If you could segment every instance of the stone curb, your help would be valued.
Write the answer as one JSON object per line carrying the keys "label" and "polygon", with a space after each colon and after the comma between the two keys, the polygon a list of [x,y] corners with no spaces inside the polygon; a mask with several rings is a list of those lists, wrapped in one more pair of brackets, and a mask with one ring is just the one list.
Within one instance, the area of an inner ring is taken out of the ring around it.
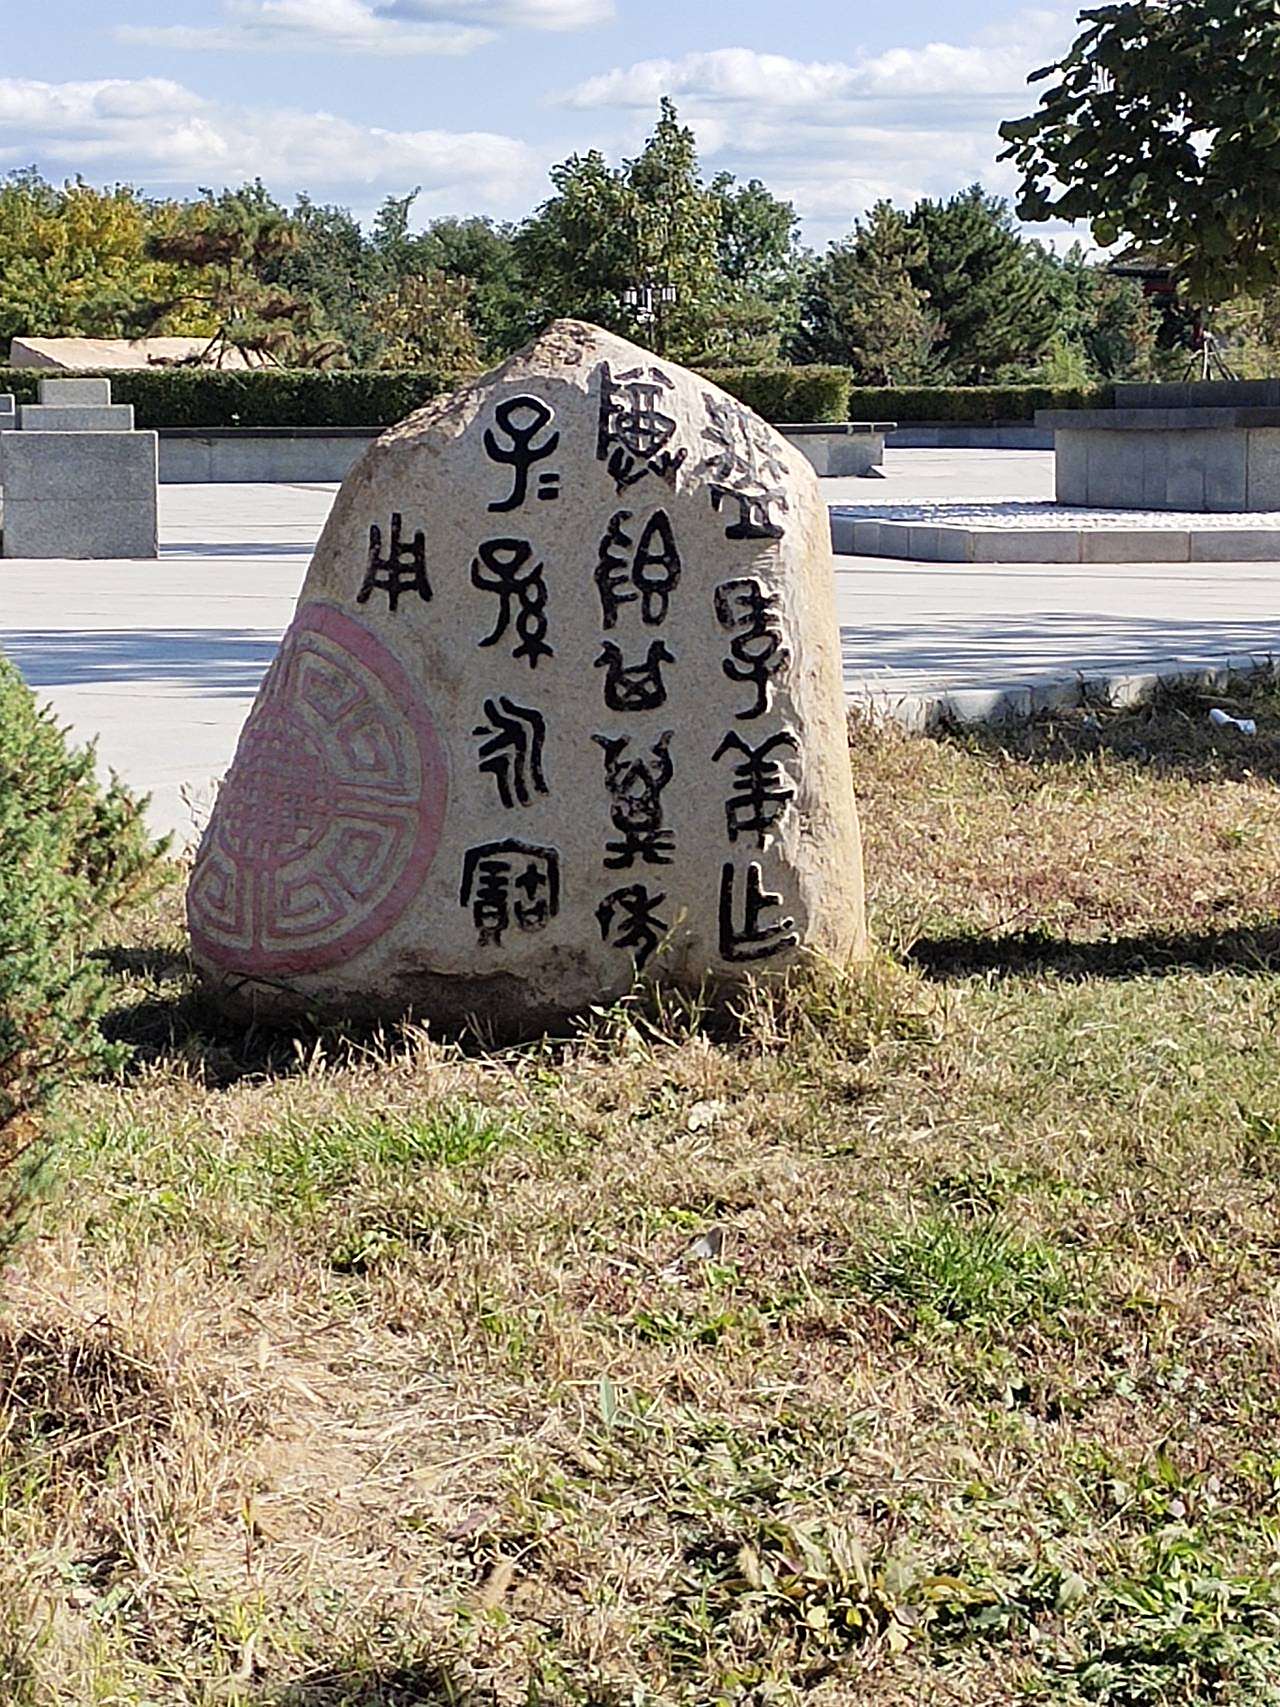
{"label": "stone curb", "polygon": [[846,676],[846,706],[877,720],[895,722],[910,732],[925,732],[943,725],[971,725],[1015,722],[1054,710],[1099,708],[1122,709],[1150,701],[1163,686],[1194,686],[1222,693],[1241,679],[1280,681],[1280,659],[1271,654],[1249,654],[1196,662],[1171,660],[1150,670],[1082,672],[1027,681],[1015,681],[978,688],[946,688],[904,691],[878,685],[871,676],[852,686]]}
{"label": "stone curb", "polygon": [[1043,564],[1280,562],[1280,528],[1196,528],[1154,526],[1086,529],[1021,527],[975,528],[917,520],[860,519],[848,512],[831,514],[832,546],[836,556],[852,555],[921,562]]}

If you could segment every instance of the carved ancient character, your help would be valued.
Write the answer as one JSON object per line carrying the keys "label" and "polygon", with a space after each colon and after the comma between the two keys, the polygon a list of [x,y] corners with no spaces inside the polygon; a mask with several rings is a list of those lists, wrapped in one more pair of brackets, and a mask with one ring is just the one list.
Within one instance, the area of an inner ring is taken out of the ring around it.
{"label": "carved ancient character", "polygon": [[639,601],[641,620],[648,626],[661,626],[668,614],[671,596],[680,580],[682,565],[669,516],[660,508],[649,516],[636,543],[627,527],[633,513],[623,510],[613,514],[601,541],[595,579],[601,601],[603,626],[607,630],[616,627],[621,606]]}
{"label": "carved ancient character", "polygon": [[640,861],[658,866],[672,863],[673,833],[663,828],[662,793],[675,772],[668,748],[674,732],[666,731],[653,746],[647,757],[626,756],[632,738],[594,735],[593,739],[603,750],[611,821],[621,840],[606,843],[605,869],[622,869]]}
{"label": "carved ancient character", "polygon": [[665,393],[674,389],[672,381],[656,366],[635,368],[615,375],[606,361],[599,370],[601,390],[596,460],[605,462],[619,494],[651,472],[674,487],[677,473],[688,455],[683,449],[673,454],[668,448],[676,430],[677,421],[658,407]]}
{"label": "carved ancient character", "polygon": [[735,922],[735,894],[737,874],[732,861],[726,861],[722,868],[719,902],[719,942],[721,958],[732,963],[742,963],[763,959],[798,945],[799,939],[794,930],[795,920],[789,916],[767,923],[762,915],[782,905],[782,896],[763,889],[761,866],[755,862],[747,865],[740,922]]}
{"label": "carved ancient character", "polygon": [[459,904],[471,908],[480,946],[499,946],[506,931],[513,926],[524,933],[541,930],[559,913],[560,871],[558,851],[508,838],[472,848],[465,854]]}
{"label": "carved ancient character", "polygon": [[504,695],[486,699],[484,709],[488,723],[477,726],[473,734],[483,739],[479,749],[479,770],[494,777],[503,807],[529,806],[533,793],[544,795],[549,793],[542,767],[542,754],[546,727],[544,718],[537,710],[519,705]]}
{"label": "carved ancient character", "polygon": [[736,506],[738,519],[725,528],[728,539],[774,540],[783,538],[784,527],[772,517],[775,506],[787,511],[786,491],[779,483],[787,475],[765,428],[743,406],[703,394],[709,424],[702,431],[711,448],[698,472],[708,475],[712,508],[718,513],[727,502]]}
{"label": "carved ancient character", "polygon": [[411,543],[401,541],[402,517],[399,512],[392,512],[390,545],[386,557],[382,553],[382,529],[376,523],[369,528],[369,551],[364,579],[356,597],[359,604],[366,604],[376,590],[387,594],[389,612],[395,612],[402,593],[414,592],[424,602],[429,602],[433,595],[426,569],[425,532],[417,530]]}
{"label": "carved ancient character", "polygon": [[471,582],[477,589],[493,592],[500,597],[500,610],[493,632],[478,643],[482,647],[497,645],[511,624],[513,604],[519,607],[514,624],[521,643],[512,650],[513,659],[527,659],[531,669],[535,669],[540,658],[554,656],[554,649],[545,641],[548,625],[545,610],[548,596],[543,563],[534,561],[533,547],[526,541],[509,537],[482,542],[471,567]]}
{"label": "carved ancient character", "polygon": [[[540,445],[533,442],[554,418],[554,410],[539,398],[526,394],[506,399],[495,408],[496,431],[487,427],[482,439],[486,453],[495,463],[511,466],[513,473],[513,489],[505,500],[491,502],[487,507],[492,512],[509,512],[522,507],[527,498],[529,475],[532,467],[552,455],[560,443],[559,431],[551,431]],[[545,501],[559,498],[560,475],[547,470],[539,476],[537,496]],[[505,436],[506,444],[500,441],[498,432]]]}
{"label": "carved ancient character", "polygon": [[627,665],[619,647],[611,641],[603,642],[600,656],[595,661],[596,667],[606,669],[604,696],[609,710],[628,712],[656,709],[666,703],[667,691],[661,672],[662,663],[675,663],[675,658],[662,640],[654,640],[650,644],[646,658],[642,662]]}
{"label": "carved ancient character", "polygon": [[645,884],[634,883],[615,890],[605,897],[595,910],[602,941],[624,951],[633,952],[637,970],[642,969],[669,931],[670,925],[657,915],[666,899],[665,893],[650,894]]}
{"label": "carved ancient character", "polygon": [[790,666],[790,653],[784,644],[779,597],[774,593],[767,593],[760,581],[753,578],[739,578],[721,584],[715,591],[714,604],[718,623],[734,635],[730,645],[731,657],[722,663],[723,672],[730,680],[751,683],[755,688],[755,698],[751,706],[735,714],[739,720],[751,720],[764,714],[769,709],[772,680]]}
{"label": "carved ancient character", "polygon": [[774,755],[783,746],[798,752],[799,743],[791,731],[782,731],[753,747],[734,730],[725,735],[713,756],[713,761],[718,761],[728,753],[735,752],[742,756],[733,769],[737,791],[725,801],[727,833],[734,843],[743,835],[756,835],[758,847],[763,848],[768,834],[776,826],[795,797],[796,788]]}

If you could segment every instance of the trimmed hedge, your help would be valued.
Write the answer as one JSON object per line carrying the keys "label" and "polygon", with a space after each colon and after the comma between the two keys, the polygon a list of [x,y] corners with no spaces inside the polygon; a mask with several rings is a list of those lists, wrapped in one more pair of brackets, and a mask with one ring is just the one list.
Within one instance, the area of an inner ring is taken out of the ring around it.
{"label": "trimmed hedge", "polygon": [[1037,409],[1106,408],[1111,406],[1115,397],[1111,386],[1087,387],[1011,386],[969,387],[852,387],[850,394],[848,419],[985,425],[1033,422]]}
{"label": "trimmed hedge", "polygon": [[816,366],[760,368],[733,368],[706,370],[704,376],[752,408],[765,419],[772,422],[843,422],[850,419],[849,403],[852,374],[847,368]]}
{"label": "trimmed hedge", "polygon": [[[322,426],[387,427],[460,382],[429,370],[235,370],[155,368],[104,372],[111,379],[113,401],[133,404],[138,427]],[[709,372],[706,376],[771,420],[845,420],[851,374],[842,368],[801,367],[761,369],[736,368]],[[88,377],[51,370],[0,368],[0,392],[12,392],[20,402],[35,402],[39,377]]]}
{"label": "trimmed hedge", "polygon": [[457,383],[429,370],[227,370],[159,367],[80,374],[46,369],[0,368],[0,392],[12,392],[20,403],[36,401],[38,378],[105,377],[111,379],[113,402],[134,404],[136,425],[141,428],[178,427],[290,426],[381,427],[392,425]]}
{"label": "trimmed hedge", "polygon": [[[225,370],[156,368],[108,371],[114,401],[133,404],[138,427],[387,427],[460,382],[432,370]],[[749,405],[767,420],[785,422],[867,420],[985,424],[1031,421],[1038,408],[1109,407],[1112,388],[1026,386],[948,387],[852,387],[850,371],[836,366],[707,369],[704,376]],[[83,377],[51,370],[0,368],[0,392],[13,392],[20,403],[35,401],[39,377]]]}

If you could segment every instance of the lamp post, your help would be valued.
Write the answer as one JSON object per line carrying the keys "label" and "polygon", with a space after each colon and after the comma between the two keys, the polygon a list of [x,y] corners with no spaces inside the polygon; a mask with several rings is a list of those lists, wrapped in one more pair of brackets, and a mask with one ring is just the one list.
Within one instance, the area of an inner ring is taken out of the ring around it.
{"label": "lamp post", "polygon": [[663,310],[677,302],[677,291],[675,286],[669,283],[657,284],[650,278],[639,284],[626,286],[621,293],[621,302],[631,310],[637,322],[642,325],[658,325],[660,331]]}

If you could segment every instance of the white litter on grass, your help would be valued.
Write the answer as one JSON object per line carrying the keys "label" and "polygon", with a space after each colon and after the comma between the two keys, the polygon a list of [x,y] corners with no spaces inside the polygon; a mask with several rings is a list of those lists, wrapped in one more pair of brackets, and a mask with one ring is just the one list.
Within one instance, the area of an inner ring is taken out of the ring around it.
{"label": "white litter on grass", "polygon": [[1247,736],[1256,736],[1257,728],[1255,720],[1236,718],[1221,708],[1215,707],[1208,712],[1210,720],[1218,727],[1230,727]]}

